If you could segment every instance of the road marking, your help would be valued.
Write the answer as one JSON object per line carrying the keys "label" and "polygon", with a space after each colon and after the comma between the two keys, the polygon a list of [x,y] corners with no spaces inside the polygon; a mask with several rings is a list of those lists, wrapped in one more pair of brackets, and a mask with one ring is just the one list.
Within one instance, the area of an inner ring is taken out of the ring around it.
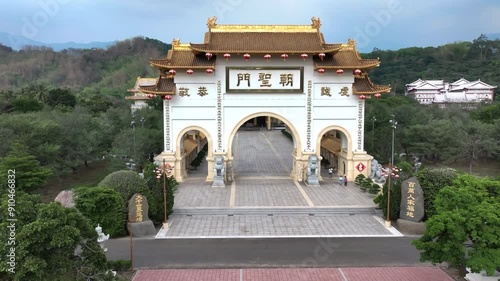
{"label": "road marking", "polygon": [[294,183],[299,190],[302,195],[308,204],[310,206],[314,206],[313,202],[311,200],[308,196],[304,189],[301,187],[298,181],[294,180]]}
{"label": "road marking", "polygon": [[231,186],[230,201],[229,206],[230,208],[234,208],[235,206],[235,197],[236,187],[236,183],[234,179],[233,180],[231,184]]}
{"label": "road marking", "polygon": [[348,280],[343,272],[341,268],[338,268],[338,269],[340,272],[344,280],[344,281],[348,281]]}

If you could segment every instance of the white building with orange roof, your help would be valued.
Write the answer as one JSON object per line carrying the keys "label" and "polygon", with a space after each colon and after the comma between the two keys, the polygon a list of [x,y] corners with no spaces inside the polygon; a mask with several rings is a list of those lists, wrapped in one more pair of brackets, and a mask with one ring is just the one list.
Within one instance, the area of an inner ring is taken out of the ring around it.
{"label": "white building with orange roof", "polygon": [[429,105],[433,104],[437,104],[441,107],[445,107],[449,104],[460,104],[466,107],[471,107],[483,102],[492,102],[494,99],[494,90],[496,87],[483,82],[480,80],[473,81],[471,82],[463,78],[462,78],[454,82],[450,83],[443,80],[425,80],[419,79],[411,83],[406,85],[406,95],[413,97],[421,104]]}

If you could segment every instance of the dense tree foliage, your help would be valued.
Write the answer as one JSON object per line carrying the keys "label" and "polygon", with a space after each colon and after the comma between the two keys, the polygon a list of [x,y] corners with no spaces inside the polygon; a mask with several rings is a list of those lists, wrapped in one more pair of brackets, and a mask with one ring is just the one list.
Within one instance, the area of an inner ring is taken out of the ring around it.
{"label": "dense tree foliage", "polygon": [[[23,217],[26,221],[16,226],[16,261],[15,274],[7,272],[6,263],[0,264],[0,277],[5,280],[117,280],[110,275],[106,274],[107,267],[105,254],[97,243],[97,234],[83,215],[74,208],[66,208],[57,203],[32,205],[37,211],[29,216]],[[7,241],[5,234],[7,222],[2,221],[1,241]],[[5,249],[2,247],[2,256],[5,256]],[[77,252],[77,246],[81,247],[81,251]],[[34,198],[32,203],[37,203]]]}
{"label": "dense tree foliage", "polygon": [[395,51],[386,51],[375,49],[369,54],[361,55],[366,58],[380,58],[382,64],[370,73],[370,77],[376,82],[384,84],[391,84],[396,94],[403,94],[405,90],[405,85],[414,81],[420,78],[425,79],[444,79],[448,81],[455,81],[463,77],[464,78],[470,80],[480,79],[491,85],[500,85],[500,70],[498,66],[500,65],[500,40],[487,40],[486,36],[482,35],[472,42],[460,42],[452,43],[437,47],[414,47],[402,49]]}
{"label": "dense tree foliage", "polygon": [[369,99],[366,103],[365,126],[365,148],[369,154],[374,155],[376,159],[383,163],[388,163],[391,156],[392,134],[392,128],[389,122],[392,114],[398,123],[394,131],[395,137],[395,161],[398,162],[400,157],[406,155],[406,160],[412,163],[417,159],[435,164],[439,163],[450,164],[454,163],[465,164],[469,167],[468,172],[474,174],[474,166],[482,159],[498,160],[500,153],[500,115],[491,114],[498,106],[498,102],[488,105],[482,105],[475,109],[465,110],[459,107],[440,108],[433,106],[420,105],[408,97],[386,95],[379,99]]}
{"label": "dense tree foliage", "polygon": [[22,143],[17,142],[12,145],[11,150],[6,158],[0,159],[0,179],[1,181],[0,186],[12,183],[17,190],[32,191],[42,186],[50,175],[52,175],[52,170],[41,166],[34,156],[29,154],[26,148]]}
{"label": "dense tree foliage", "polygon": [[125,211],[120,193],[110,188],[100,187],[93,187],[89,188],[85,187],[81,187],[74,190],[75,206],[84,216],[90,220],[92,226],[100,225],[106,233],[113,237],[125,234],[124,219],[125,221]]}
{"label": "dense tree foliage", "polygon": [[[57,52],[45,47],[26,47],[19,51],[7,51],[0,47],[0,90],[11,90],[21,88],[26,85],[46,83],[48,85],[56,85],[60,88],[69,88],[75,91],[81,91],[85,94],[91,94],[96,92],[123,97],[133,85],[137,76],[156,76],[156,71],[152,68],[148,68],[150,58],[157,58],[164,57],[170,46],[157,40],[141,37],[137,37],[132,39],[121,41],[106,49],[70,49]],[[47,95],[38,100],[44,102],[43,98],[48,98],[47,92],[41,91]]]}
{"label": "dense tree foliage", "polygon": [[435,201],[436,214],[426,222],[426,231],[421,238],[413,242],[417,249],[421,250],[421,260],[435,263],[448,262],[455,266],[470,267],[473,272],[479,272],[484,269],[490,274],[500,267],[500,181],[496,181],[485,178],[478,178],[468,175],[461,175],[452,184],[439,191]]}

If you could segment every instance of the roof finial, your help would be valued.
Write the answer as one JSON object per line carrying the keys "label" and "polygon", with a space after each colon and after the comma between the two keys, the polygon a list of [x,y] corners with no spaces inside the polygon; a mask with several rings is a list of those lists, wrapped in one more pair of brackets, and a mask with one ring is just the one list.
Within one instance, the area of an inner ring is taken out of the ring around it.
{"label": "roof finial", "polygon": [[312,22],[311,26],[314,28],[319,29],[321,25],[319,16],[317,19],[314,17],[311,18]]}
{"label": "roof finial", "polygon": [[356,41],[353,39],[348,39],[348,44],[351,45],[355,46],[356,45]]}
{"label": "roof finial", "polygon": [[207,23],[208,28],[211,29],[213,27],[215,27],[217,18],[218,17],[214,16],[211,19],[209,16]]}

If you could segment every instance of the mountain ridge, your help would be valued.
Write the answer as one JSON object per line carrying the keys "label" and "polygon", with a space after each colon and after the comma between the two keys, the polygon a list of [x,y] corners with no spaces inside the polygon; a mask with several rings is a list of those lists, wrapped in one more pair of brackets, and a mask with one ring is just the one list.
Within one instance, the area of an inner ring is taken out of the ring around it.
{"label": "mountain ridge", "polygon": [[87,43],[78,43],[73,41],[60,43],[47,43],[33,40],[26,38],[26,37],[5,32],[0,32],[0,44],[7,46],[17,51],[27,46],[47,47],[51,48],[55,51],[60,51],[66,49],[87,49],[98,48],[105,49],[112,45],[118,41],[113,41],[103,42],[95,41]]}

